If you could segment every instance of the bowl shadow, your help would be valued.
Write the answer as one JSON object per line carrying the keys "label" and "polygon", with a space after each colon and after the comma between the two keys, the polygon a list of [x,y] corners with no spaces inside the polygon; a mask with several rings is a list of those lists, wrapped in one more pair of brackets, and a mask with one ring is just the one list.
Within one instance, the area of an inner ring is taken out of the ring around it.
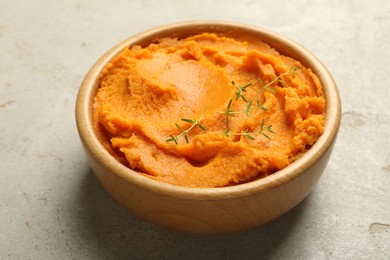
{"label": "bowl shadow", "polygon": [[222,235],[197,235],[170,230],[145,221],[135,216],[112,199],[100,184],[90,168],[84,175],[79,193],[75,197],[83,212],[74,228],[79,232],[81,241],[88,245],[89,250],[94,250],[93,255],[99,258],[112,259],[174,259],[178,258],[193,259],[219,259],[256,258],[269,259],[274,258],[279,254],[278,250],[294,230],[305,211],[308,204],[306,199],[288,213],[270,223],[257,228],[241,232]]}

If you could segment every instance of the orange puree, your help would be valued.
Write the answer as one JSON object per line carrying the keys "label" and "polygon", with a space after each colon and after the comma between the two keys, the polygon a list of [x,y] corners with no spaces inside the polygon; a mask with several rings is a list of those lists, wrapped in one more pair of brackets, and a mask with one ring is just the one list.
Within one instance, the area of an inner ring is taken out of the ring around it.
{"label": "orange puree", "polygon": [[[94,128],[101,142],[116,159],[138,173],[159,181],[189,187],[219,187],[239,184],[269,175],[285,167],[298,158],[311,147],[323,132],[325,119],[325,101],[321,84],[316,75],[298,61],[280,54],[265,43],[253,40],[245,41],[205,33],[182,39],[164,38],[146,47],[135,46],[124,49],[105,67],[100,76],[100,87],[93,104]],[[192,119],[188,122],[180,119]]]}

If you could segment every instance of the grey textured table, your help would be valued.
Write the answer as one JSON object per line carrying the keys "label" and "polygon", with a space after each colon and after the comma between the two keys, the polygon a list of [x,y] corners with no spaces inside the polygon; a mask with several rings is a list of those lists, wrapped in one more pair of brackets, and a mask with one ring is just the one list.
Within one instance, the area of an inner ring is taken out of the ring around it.
{"label": "grey textured table", "polygon": [[[188,1],[182,0],[146,1],[98,1],[0,0],[0,249],[0,259],[186,259],[191,258],[216,259],[253,258],[278,259],[390,259],[390,102],[390,0],[353,1],[284,1],[280,0],[266,1]],[[98,57],[115,44],[131,35],[161,24],[194,19],[215,19],[236,21],[261,26],[282,34],[305,46],[317,55],[328,67],[338,84],[343,104],[343,117],[338,139],[330,162],[322,178],[309,197],[289,213],[267,225],[244,232],[220,236],[197,236],[164,229],[134,217],[110,198],[97,181],[87,164],[77,134],[74,117],[75,97],[83,77]]]}

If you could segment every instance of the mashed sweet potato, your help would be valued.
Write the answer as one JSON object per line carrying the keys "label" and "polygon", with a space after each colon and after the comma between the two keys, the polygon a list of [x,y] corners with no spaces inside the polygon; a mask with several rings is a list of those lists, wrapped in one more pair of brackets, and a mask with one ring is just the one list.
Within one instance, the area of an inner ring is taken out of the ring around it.
{"label": "mashed sweet potato", "polygon": [[146,47],[134,46],[124,49],[105,67],[100,76],[100,87],[93,103],[94,128],[98,137],[107,150],[118,160],[138,173],[163,182],[190,187],[219,187],[239,184],[269,175],[285,167],[298,158],[311,147],[323,132],[325,119],[325,100],[320,82],[310,69],[306,68],[298,61],[280,54],[274,49],[260,41],[246,41],[205,33],[182,39],[164,38]]}

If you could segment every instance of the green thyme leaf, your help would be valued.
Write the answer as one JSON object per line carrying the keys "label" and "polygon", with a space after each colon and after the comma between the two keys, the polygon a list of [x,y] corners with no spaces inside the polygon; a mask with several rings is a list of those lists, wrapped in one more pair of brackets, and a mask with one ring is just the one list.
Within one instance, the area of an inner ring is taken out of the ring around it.
{"label": "green thyme leaf", "polygon": [[253,102],[253,100],[252,100],[248,102],[247,107],[245,112],[247,117],[249,117],[249,113]]}
{"label": "green thyme leaf", "polygon": [[182,118],[181,121],[182,121],[190,123],[195,123],[195,121],[191,119]]}

